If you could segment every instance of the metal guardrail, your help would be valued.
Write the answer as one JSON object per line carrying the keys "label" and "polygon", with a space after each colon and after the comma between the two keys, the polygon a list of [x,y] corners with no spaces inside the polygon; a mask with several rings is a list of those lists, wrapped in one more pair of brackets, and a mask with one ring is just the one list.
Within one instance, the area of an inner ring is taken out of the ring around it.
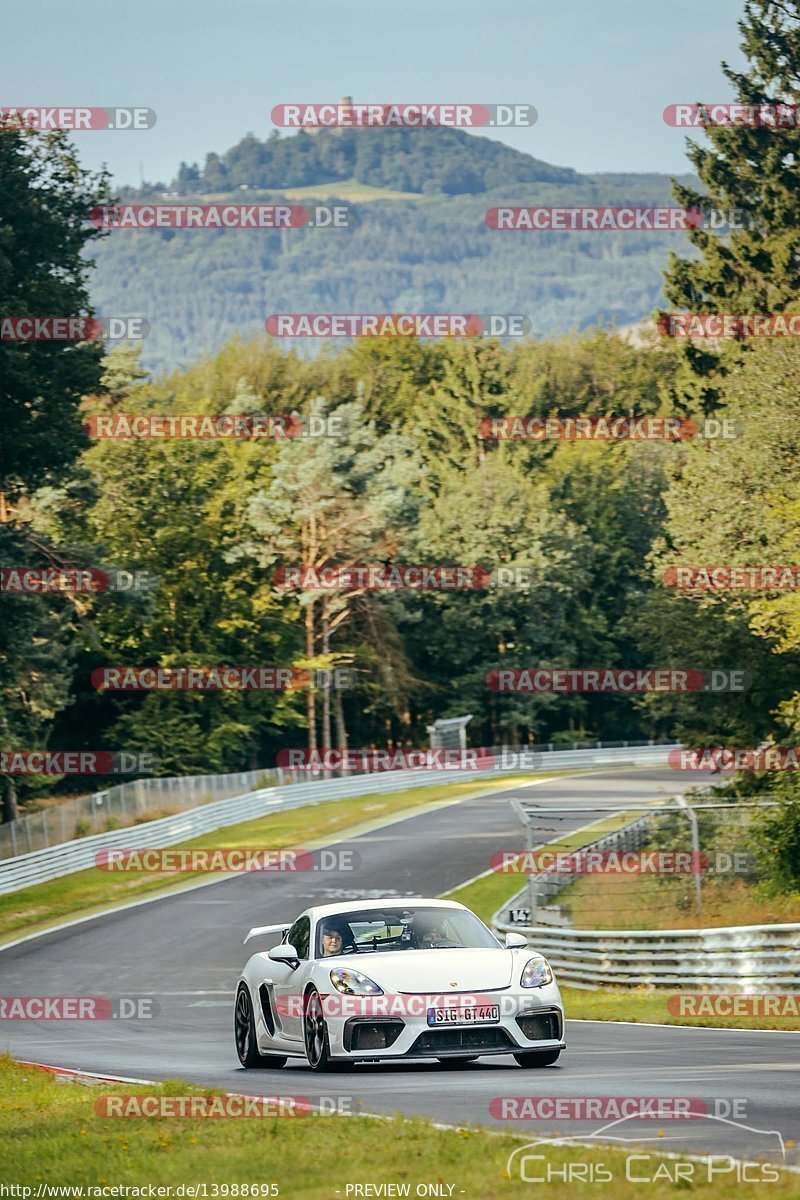
{"label": "metal guardrail", "polygon": [[[141,778],[111,785],[96,793],[65,800],[19,816],[16,820],[0,824],[0,860],[15,857],[80,837],[126,827],[195,807],[275,785],[313,781],[319,774],[300,769],[289,770],[260,768],[254,770],[223,774]],[[574,743],[567,752],[606,748],[612,751],[629,747],[627,742],[596,743],[584,746]],[[523,747],[524,751],[539,759],[545,747]],[[520,754],[520,747],[502,747],[491,752]],[[362,774],[363,770],[351,771],[349,775]],[[645,744],[633,742],[630,746],[637,747]],[[554,752],[553,743],[545,748]]]}
{"label": "metal guardrail", "polygon": [[602,931],[523,926],[498,921],[494,926],[499,932],[516,931],[527,935],[530,944],[547,957],[562,982],[595,990],[608,985],[684,988],[691,985],[707,988],[778,991],[794,990],[800,985],[800,924],[761,925],[690,930]]}
{"label": "metal guardrail", "polygon": [[[195,838],[218,829],[274,813],[328,801],[434,785],[520,773],[520,767],[509,764],[503,771],[496,768],[457,771],[424,769],[373,772],[368,774],[267,787],[131,827],[79,838],[8,859],[0,862],[0,895],[95,866],[96,856],[100,850],[162,848]],[[653,765],[663,762],[673,745],[658,746],[649,744],[642,747],[603,747],[585,750],[537,753],[536,770],[580,768],[598,765]]]}
{"label": "metal guardrail", "polygon": [[78,837],[106,831],[112,822],[118,829],[207,803],[237,796],[249,791],[284,782],[284,771],[260,769],[226,774],[141,778],[110,786],[96,793],[65,800],[34,812],[25,813],[13,821],[0,824],[0,860],[62,843]]}

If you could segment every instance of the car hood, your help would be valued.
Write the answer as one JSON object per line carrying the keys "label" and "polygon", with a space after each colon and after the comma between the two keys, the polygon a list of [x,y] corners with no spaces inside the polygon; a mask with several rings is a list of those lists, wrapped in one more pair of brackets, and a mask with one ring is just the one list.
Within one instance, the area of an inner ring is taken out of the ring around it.
{"label": "car hood", "polygon": [[[357,968],[381,987],[386,993],[448,993],[506,988],[511,984],[514,967],[514,956],[506,949],[481,948],[473,950],[448,949],[444,950],[428,949],[415,951],[385,952],[357,956]],[[341,967],[350,968],[355,965],[350,955],[340,960]]]}

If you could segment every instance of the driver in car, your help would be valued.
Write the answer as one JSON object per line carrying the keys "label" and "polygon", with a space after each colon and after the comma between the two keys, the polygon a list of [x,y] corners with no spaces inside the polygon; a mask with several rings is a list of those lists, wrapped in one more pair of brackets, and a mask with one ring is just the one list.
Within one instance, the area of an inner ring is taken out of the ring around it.
{"label": "driver in car", "polygon": [[322,936],[323,957],[327,957],[337,955],[341,953],[343,948],[343,936],[341,930],[334,926],[327,926],[323,929]]}

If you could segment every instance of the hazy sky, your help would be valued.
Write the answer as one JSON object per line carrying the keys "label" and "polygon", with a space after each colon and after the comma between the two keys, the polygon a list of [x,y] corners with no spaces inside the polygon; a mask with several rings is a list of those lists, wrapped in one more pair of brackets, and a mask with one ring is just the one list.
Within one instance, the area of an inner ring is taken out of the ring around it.
{"label": "hazy sky", "polygon": [[0,63],[1,105],[144,105],[158,112],[154,129],[134,132],[85,132],[75,135],[82,161],[91,168],[107,162],[117,184],[138,182],[141,168],[148,180],[171,179],[181,159],[202,162],[208,150],[224,151],[249,130],[264,138],[271,130],[270,111],[276,103],[332,101],[347,93],[362,101],[530,102],[540,115],[535,127],[502,135],[505,141],[540,158],[585,171],[685,171],[684,132],[664,125],[661,112],[668,103],[731,99],[719,60],[740,64],[737,23],[743,0],[406,0],[391,4],[374,0],[142,0],[131,5],[93,0],[4,0]]}

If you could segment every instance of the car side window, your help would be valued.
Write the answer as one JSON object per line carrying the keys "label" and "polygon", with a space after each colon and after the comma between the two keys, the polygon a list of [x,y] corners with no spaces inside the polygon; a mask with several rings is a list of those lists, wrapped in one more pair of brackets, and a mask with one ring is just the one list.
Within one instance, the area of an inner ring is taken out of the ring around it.
{"label": "car side window", "polygon": [[300,917],[290,929],[286,939],[286,942],[294,946],[300,959],[304,960],[308,958],[310,935],[310,919],[307,917]]}

